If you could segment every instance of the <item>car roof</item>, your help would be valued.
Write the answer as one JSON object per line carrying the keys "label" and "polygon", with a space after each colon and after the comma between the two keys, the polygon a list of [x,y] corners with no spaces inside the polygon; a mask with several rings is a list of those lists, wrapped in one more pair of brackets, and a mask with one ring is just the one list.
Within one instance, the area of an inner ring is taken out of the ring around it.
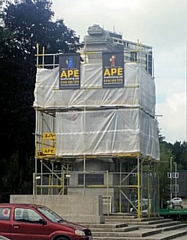
{"label": "car roof", "polygon": [[37,204],[23,203],[0,203],[0,207],[34,207],[32,208],[41,207],[45,207],[42,205]]}

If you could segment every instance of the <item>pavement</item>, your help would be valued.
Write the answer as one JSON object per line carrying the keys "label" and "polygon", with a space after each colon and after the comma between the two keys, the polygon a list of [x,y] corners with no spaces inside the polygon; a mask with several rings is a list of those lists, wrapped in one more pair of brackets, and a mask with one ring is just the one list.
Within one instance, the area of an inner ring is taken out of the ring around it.
{"label": "pavement", "polygon": [[187,235],[186,235],[173,239],[176,240],[187,240]]}

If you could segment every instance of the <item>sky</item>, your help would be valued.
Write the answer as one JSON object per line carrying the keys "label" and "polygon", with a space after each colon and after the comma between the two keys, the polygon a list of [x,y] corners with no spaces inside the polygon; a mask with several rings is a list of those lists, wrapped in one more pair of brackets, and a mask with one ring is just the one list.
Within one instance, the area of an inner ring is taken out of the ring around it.
{"label": "sky", "polygon": [[87,34],[88,27],[94,24],[98,24],[106,30],[112,31],[123,34],[123,39],[137,42],[138,40],[143,44],[153,47],[154,63],[154,71],[156,90],[156,113],[160,130],[166,141],[171,143],[187,141],[187,72],[186,74],[187,65],[187,0],[99,0],[52,0],[52,9],[55,14],[55,19],[63,19],[66,26],[75,31],[76,35],[80,36],[81,42]]}

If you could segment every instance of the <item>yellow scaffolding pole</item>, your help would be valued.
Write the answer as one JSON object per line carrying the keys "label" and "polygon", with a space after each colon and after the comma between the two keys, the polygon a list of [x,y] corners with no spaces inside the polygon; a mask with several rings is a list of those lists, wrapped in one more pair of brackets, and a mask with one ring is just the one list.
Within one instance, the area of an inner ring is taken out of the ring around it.
{"label": "yellow scaffolding pole", "polygon": [[150,208],[150,204],[151,206],[150,201],[150,163],[148,166],[148,216],[150,219],[150,213],[151,215]]}
{"label": "yellow scaffolding pole", "polygon": [[[107,198],[109,201],[109,174],[107,169]],[[110,211],[109,207],[109,203],[107,200],[107,212],[109,216],[109,211]]]}
{"label": "yellow scaffolding pole", "polygon": [[140,160],[138,156],[137,161],[138,167],[137,178],[138,192],[138,219],[142,218],[141,217],[141,199],[140,184]]}
{"label": "yellow scaffolding pole", "polygon": [[122,204],[121,191],[121,180],[122,182],[121,177],[121,160],[120,162],[120,190],[119,203],[119,211],[121,214],[122,210]]}

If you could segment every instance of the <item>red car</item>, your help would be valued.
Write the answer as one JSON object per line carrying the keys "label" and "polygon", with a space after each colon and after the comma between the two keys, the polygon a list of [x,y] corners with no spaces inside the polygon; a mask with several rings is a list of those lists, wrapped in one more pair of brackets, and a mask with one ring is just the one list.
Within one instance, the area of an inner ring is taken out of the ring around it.
{"label": "red car", "polygon": [[91,231],[87,228],[83,226],[68,222],[62,218],[50,209],[45,206],[40,205],[28,204],[0,204],[0,235],[4,236],[12,240],[93,240],[92,236]]}

